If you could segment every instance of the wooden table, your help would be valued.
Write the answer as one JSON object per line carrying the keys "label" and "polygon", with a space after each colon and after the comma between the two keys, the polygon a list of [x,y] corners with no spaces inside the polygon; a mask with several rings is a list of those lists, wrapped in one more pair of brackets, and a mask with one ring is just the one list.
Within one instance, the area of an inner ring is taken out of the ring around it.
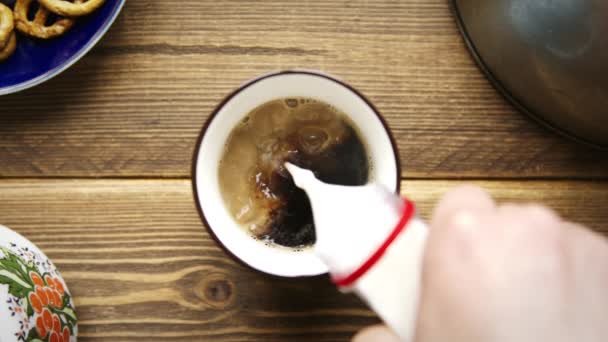
{"label": "wooden table", "polygon": [[543,201],[570,219],[585,223],[599,231],[608,232],[608,155],[562,139],[515,111],[490,85],[467,53],[445,0],[361,1],[129,1],[114,27],[88,56],[62,75],[35,89],[0,98],[0,221],[37,243],[58,265],[75,297],[80,324],[80,340],[96,340],[345,341],[358,329],[378,320],[357,298],[339,294],[325,277],[301,280],[277,279],[263,276],[232,261],[210,239],[196,213],[190,185],[190,165],[197,134],[212,108],[231,90],[244,81],[264,72],[296,67],[320,69],[343,78],[367,95],[386,117],[397,138],[403,167],[403,192],[418,202],[423,216],[428,217],[435,201],[449,188],[469,181],[487,188],[502,201]]}

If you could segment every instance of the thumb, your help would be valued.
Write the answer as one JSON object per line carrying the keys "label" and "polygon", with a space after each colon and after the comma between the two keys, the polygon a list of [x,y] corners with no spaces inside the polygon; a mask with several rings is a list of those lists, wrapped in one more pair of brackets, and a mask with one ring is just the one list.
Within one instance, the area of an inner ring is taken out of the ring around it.
{"label": "thumb", "polygon": [[358,333],[353,337],[352,342],[401,342],[397,336],[390,329],[383,325],[376,325],[364,329]]}

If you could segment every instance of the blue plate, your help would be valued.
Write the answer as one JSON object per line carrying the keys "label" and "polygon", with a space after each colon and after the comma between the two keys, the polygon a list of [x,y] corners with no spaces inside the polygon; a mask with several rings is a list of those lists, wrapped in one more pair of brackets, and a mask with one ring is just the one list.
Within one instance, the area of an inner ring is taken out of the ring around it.
{"label": "blue plate", "polygon": [[[107,0],[98,10],[87,16],[78,18],[76,23],[68,32],[61,36],[53,39],[45,40],[33,39],[18,33],[17,50],[8,60],[0,63],[0,95],[12,93],[32,87],[48,80],[65,70],[81,58],[94,46],[110,27],[118,15],[126,0]],[[14,1],[0,0],[0,2],[7,3],[11,6]]]}

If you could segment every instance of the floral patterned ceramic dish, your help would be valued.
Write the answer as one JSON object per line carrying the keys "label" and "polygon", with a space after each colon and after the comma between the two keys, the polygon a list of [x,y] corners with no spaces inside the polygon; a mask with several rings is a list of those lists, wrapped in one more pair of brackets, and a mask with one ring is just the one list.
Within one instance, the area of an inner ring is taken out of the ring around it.
{"label": "floral patterned ceramic dish", "polygon": [[51,261],[31,242],[15,232],[0,225],[0,341],[5,342],[16,341],[47,342],[75,342],[77,334],[77,321],[72,298],[63,279]]}

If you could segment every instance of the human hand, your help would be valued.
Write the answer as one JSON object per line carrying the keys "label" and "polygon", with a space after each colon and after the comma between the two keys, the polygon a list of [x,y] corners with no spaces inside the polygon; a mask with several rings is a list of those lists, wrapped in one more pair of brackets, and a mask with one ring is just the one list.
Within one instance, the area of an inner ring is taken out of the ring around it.
{"label": "human hand", "polygon": [[[449,192],[440,202],[435,211],[424,256],[421,294],[415,342],[496,342],[579,341],[583,342],[608,341],[608,243],[606,239],[579,225],[563,221],[556,213],[544,207],[535,205],[497,205],[483,190],[473,187],[462,187]],[[397,337],[385,326],[376,326],[363,331],[352,340],[358,342],[373,341],[380,342],[398,341]]]}

